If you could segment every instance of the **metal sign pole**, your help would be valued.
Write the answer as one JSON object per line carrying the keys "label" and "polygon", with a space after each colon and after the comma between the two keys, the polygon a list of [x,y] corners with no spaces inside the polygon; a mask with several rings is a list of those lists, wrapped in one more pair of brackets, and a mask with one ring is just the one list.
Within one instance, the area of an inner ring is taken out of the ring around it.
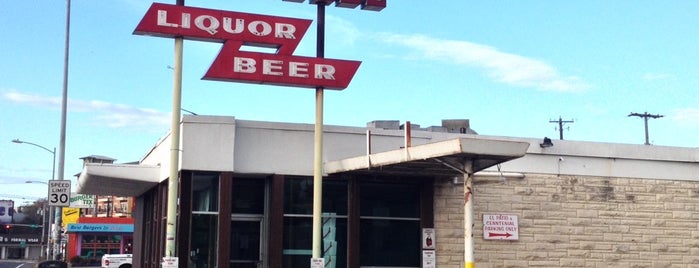
{"label": "metal sign pole", "polygon": [[[174,58],[173,96],[171,124],[171,133],[170,166],[168,183],[167,204],[166,226],[165,247],[165,257],[176,257],[177,209],[179,172],[180,115],[181,105],[182,77],[183,37],[175,37]],[[184,6],[184,0],[177,0],[177,5]]]}
{"label": "metal sign pole", "polygon": [[[63,84],[62,91],[61,118],[59,147],[60,149],[58,165],[58,180],[64,180],[65,156],[66,141],[67,101],[68,82],[69,50],[70,22],[70,14],[71,0],[66,0],[66,16],[65,35],[64,58]],[[62,208],[58,206],[55,210],[55,224],[53,234],[53,248],[52,257],[55,259],[59,259],[60,251],[61,247],[60,228],[62,224],[61,215]]]}
{"label": "metal sign pole", "polygon": [[[321,250],[322,234],[322,182],[323,172],[322,168],[323,150],[323,102],[324,94],[323,87],[316,87],[316,110],[314,134],[314,169],[313,186],[314,184],[312,239],[312,258],[321,258],[322,248]],[[317,1],[317,5],[317,58],[324,58],[325,14],[325,1]]]}

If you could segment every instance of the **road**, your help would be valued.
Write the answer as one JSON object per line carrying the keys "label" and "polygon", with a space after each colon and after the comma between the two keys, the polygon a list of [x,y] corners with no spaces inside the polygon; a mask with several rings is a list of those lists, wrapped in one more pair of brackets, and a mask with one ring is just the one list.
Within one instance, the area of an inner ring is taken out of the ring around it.
{"label": "road", "polygon": [[0,260],[0,268],[32,268],[36,265],[36,261],[24,260],[11,260],[13,261],[7,260]]}

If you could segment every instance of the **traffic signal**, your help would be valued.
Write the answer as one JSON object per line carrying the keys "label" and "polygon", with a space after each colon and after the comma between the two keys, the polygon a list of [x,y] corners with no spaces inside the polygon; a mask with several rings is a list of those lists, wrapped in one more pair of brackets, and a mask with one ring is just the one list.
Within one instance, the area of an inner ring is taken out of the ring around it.
{"label": "traffic signal", "polygon": [[2,231],[3,234],[9,234],[11,229],[11,225],[9,224],[7,224],[3,226]]}

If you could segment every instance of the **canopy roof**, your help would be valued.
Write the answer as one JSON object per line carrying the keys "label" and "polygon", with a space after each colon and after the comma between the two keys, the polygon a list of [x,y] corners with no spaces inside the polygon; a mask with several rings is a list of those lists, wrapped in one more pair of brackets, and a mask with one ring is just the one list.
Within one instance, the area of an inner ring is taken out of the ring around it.
{"label": "canopy roof", "polygon": [[[478,138],[459,138],[426,144],[400,149],[329,162],[325,164],[325,170],[328,174],[347,173],[380,173],[388,175],[441,176],[460,176],[466,173],[474,173],[492,166],[524,156],[530,144],[526,142],[493,140]],[[473,163],[469,171],[468,163]]]}
{"label": "canopy roof", "polygon": [[131,164],[110,164],[88,163],[84,167],[78,179],[78,192],[82,194],[108,195],[125,196],[138,196],[142,194],[159,183],[159,178],[160,166],[154,166]]}

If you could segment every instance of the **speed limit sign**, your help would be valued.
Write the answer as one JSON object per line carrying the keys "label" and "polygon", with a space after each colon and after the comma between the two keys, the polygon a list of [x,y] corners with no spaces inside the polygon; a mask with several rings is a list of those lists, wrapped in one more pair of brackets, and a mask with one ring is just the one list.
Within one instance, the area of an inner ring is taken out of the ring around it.
{"label": "speed limit sign", "polygon": [[49,206],[68,207],[70,204],[70,192],[71,184],[70,180],[49,180],[49,187],[48,198]]}

